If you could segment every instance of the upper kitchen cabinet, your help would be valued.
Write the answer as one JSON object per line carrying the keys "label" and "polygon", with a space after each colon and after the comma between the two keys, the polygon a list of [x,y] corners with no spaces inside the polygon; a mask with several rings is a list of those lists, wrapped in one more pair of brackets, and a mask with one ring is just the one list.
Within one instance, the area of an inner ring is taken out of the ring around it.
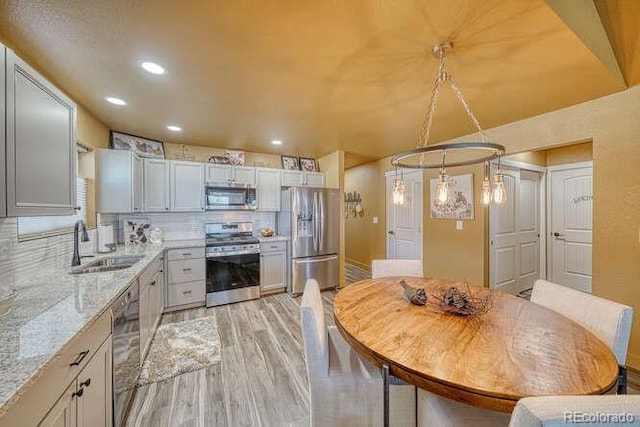
{"label": "upper kitchen cabinet", "polygon": [[102,213],[129,213],[142,211],[143,175],[143,161],[131,151],[121,150],[99,149],[96,153],[96,181],[97,185],[96,210]]}
{"label": "upper kitchen cabinet", "polygon": [[183,161],[170,161],[170,207],[172,211],[181,211],[185,212],[204,211],[204,195],[205,165],[202,163]]}
{"label": "upper kitchen cabinet", "polygon": [[4,69],[5,102],[6,130],[6,164],[6,196],[6,209],[9,216],[72,215],[76,206],[76,104],[18,57],[13,51],[6,49],[4,56],[6,62]]}
{"label": "upper kitchen cabinet", "polygon": [[144,180],[143,203],[143,211],[148,212],[164,212],[169,210],[170,206],[170,198],[169,194],[170,180],[169,162],[163,159],[144,159]]}
{"label": "upper kitchen cabinet", "polygon": [[256,209],[259,211],[280,211],[281,182],[281,170],[277,169],[261,168],[256,168],[256,182],[257,204]]}
{"label": "upper kitchen cabinet", "polygon": [[206,164],[206,183],[221,183],[225,184],[254,186],[256,181],[256,173],[254,167],[236,166],[216,164]]}
{"label": "upper kitchen cabinet", "polygon": [[325,187],[325,174],[321,172],[310,172],[286,170],[282,170],[282,180],[281,184],[283,187],[300,186],[321,187]]}

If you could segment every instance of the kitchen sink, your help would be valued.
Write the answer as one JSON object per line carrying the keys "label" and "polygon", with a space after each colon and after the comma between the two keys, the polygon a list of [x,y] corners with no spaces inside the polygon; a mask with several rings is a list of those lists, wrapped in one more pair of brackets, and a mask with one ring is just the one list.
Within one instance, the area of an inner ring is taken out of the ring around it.
{"label": "kitchen sink", "polygon": [[145,256],[133,255],[125,255],[123,256],[116,256],[101,258],[86,264],[72,268],[71,274],[96,273],[120,270],[128,268],[140,261]]}

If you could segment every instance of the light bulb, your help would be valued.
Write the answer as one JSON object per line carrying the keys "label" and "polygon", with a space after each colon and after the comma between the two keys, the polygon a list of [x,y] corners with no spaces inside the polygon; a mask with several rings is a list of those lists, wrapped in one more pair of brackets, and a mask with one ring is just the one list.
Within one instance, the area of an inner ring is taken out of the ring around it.
{"label": "light bulb", "polygon": [[400,205],[404,204],[404,200],[405,186],[403,181],[397,178],[394,180],[392,196],[393,203],[396,205]]}
{"label": "light bulb", "polygon": [[482,204],[487,205],[491,204],[490,203],[492,198],[491,183],[488,177],[483,178],[482,188],[482,192],[481,197]]}
{"label": "light bulb", "polygon": [[436,196],[437,200],[441,203],[446,203],[449,199],[449,185],[448,176],[444,173],[439,174],[439,180],[438,182]]}
{"label": "light bulb", "polygon": [[503,180],[502,175],[503,174],[497,173],[494,176],[494,180],[492,194],[492,201],[496,204],[502,204],[506,199],[506,191]]}

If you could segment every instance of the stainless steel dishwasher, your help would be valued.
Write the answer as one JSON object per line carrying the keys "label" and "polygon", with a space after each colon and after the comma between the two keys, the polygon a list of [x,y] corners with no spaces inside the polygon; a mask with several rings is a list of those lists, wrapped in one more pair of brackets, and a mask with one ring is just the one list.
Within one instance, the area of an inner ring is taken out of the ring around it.
{"label": "stainless steel dishwasher", "polygon": [[128,288],[111,306],[113,325],[113,391],[114,413],[114,425],[118,427],[124,425],[130,404],[135,392],[135,388],[140,372],[140,343],[139,302],[139,284],[137,279]]}

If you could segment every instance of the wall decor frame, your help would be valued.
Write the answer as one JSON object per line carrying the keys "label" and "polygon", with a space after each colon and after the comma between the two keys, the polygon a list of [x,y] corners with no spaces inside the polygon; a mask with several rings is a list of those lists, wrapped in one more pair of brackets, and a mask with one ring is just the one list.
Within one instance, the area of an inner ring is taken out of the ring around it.
{"label": "wall decor frame", "polygon": [[474,219],[474,201],[473,174],[464,174],[462,175],[450,176],[450,199],[443,203],[438,201],[436,198],[438,178],[432,178],[430,181],[430,217],[436,219],[446,219],[469,220]]}
{"label": "wall decor frame", "polygon": [[281,157],[282,167],[285,170],[300,170],[300,162],[298,157],[282,155]]}
{"label": "wall decor frame", "polygon": [[300,170],[308,172],[318,172],[318,168],[317,161],[313,158],[308,158],[300,157],[299,160],[300,166]]}
{"label": "wall decor frame", "polygon": [[228,164],[235,166],[244,166],[245,164],[245,155],[244,151],[225,150],[225,156],[228,160]]}
{"label": "wall decor frame", "polygon": [[162,142],[129,134],[118,132],[111,130],[110,135],[111,149],[132,151],[140,157],[153,158],[165,158],[164,147]]}

